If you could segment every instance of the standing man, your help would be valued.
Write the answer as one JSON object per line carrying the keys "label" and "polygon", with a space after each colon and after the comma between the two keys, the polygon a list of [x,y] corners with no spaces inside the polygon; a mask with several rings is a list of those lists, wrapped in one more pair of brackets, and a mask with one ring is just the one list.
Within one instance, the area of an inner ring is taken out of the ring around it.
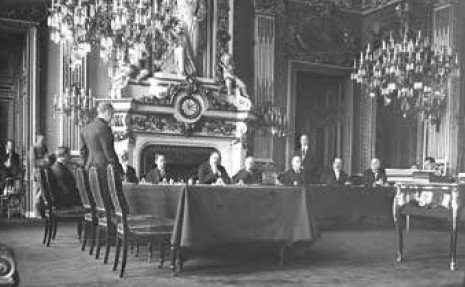
{"label": "standing man", "polygon": [[111,128],[109,124],[114,114],[114,109],[110,102],[102,102],[98,105],[97,112],[97,116],[94,121],[87,125],[83,130],[81,134],[81,145],[80,150],[84,165],[87,171],[91,163],[96,164],[99,170],[100,186],[102,187],[103,193],[108,195],[105,201],[111,203],[108,191],[108,186],[106,173],[108,164],[114,164],[121,171],[122,169],[114,148],[114,139]]}
{"label": "standing man", "polygon": [[316,183],[318,178],[317,175],[317,170],[315,162],[312,156],[312,151],[310,147],[309,136],[306,134],[302,134],[300,137],[300,149],[296,151],[295,155],[299,155],[302,161],[302,164],[305,184]]}

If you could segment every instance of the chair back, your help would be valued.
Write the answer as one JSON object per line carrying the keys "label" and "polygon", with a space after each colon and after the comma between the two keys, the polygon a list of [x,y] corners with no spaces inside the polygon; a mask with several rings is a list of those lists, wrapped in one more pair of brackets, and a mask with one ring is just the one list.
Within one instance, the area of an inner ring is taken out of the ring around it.
{"label": "chair back", "polygon": [[115,211],[115,215],[121,219],[123,224],[126,224],[126,218],[129,211],[128,207],[122,188],[122,182],[121,173],[117,170],[113,164],[109,164],[107,168],[107,174],[108,186],[110,195]]}
{"label": "chair back", "polygon": [[102,195],[102,186],[100,181],[99,172],[100,172],[97,165],[93,164],[91,164],[89,168],[89,183],[92,196],[95,202],[95,206],[97,211],[100,212],[106,212],[104,198]]}
{"label": "chair back", "polygon": [[38,181],[40,189],[42,193],[42,197],[44,201],[46,207],[50,208],[51,207],[52,207],[54,202],[52,193],[50,187],[49,181],[50,171],[48,168],[40,168],[38,171]]}
{"label": "chair back", "polygon": [[88,179],[86,175],[86,171],[82,165],[79,165],[76,170],[75,174],[76,178],[76,181],[78,189],[82,204],[85,209],[91,209],[95,208],[95,204],[93,201],[92,192],[91,194]]}

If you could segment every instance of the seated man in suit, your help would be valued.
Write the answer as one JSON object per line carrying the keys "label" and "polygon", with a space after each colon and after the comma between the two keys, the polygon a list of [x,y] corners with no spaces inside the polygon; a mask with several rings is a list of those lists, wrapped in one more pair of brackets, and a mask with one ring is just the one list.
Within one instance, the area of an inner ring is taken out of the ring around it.
{"label": "seated man in suit", "polygon": [[55,205],[60,208],[68,208],[76,206],[82,206],[81,202],[75,179],[72,173],[66,165],[69,159],[69,149],[66,147],[58,147],[56,151],[56,159],[55,163],[51,167],[51,173],[50,184],[52,193],[55,201]]}
{"label": "seated man in suit", "polygon": [[432,157],[426,157],[423,164],[424,170],[429,171],[435,171],[436,169],[436,163],[434,158]]}
{"label": "seated man in suit", "polygon": [[363,175],[364,179],[364,184],[367,186],[371,186],[375,187],[387,184],[387,178],[385,170],[381,167],[380,160],[377,158],[373,158],[371,162],[371,168],[366,170],[365,171]]}
{"label": "seated man in suit", "polygon": [[145,181],[151,183],[155,184],[164,183],[169,183],[174,180],[174,179],[170,172],[167,170],[166,165],[166,159],[164,155],[160,154],[156,154],[155,157],[155,162],[156,166],[148,172],[145,176]]}
{"label": "seated man in suit", "polygon": [[304,174],[303,171],[302,160],[300,155],[294,155],[292,158],[292,168],[278,176],[278,183],[280,184],[292,186],[292,185],[296,186],[305,184]]}
{"label": "seated man in suit", "polygon": [[219,153],[215,151],[210,156],[209,161],[204,163],[199,167],[198,172],[199,184],[217,184],[222,185],[232,183],[225,169],[221,164],[221,157]]}
{"label": "seated man in suit", "polygon": [[342,170],[342,166],[343,162],[341,158],[335,158],[333,162],[332,168],[325,173],[323,177],[321,182],[326,184],[329,185],[340,185],[351,184],[348,180],[348,176],[346,172]]}
{"label": "seated man in suit", "polygon": [[243,169],[239,170],[239,171],[233,178],[234,183],[245,184],[261,184],[262,182],[262,175],[260,171],[256,168],[255,167],[255,160],[252,156],[248,156],[245,160],[245,165]]}
{"label": "seated man in suit", "polygon": [[130,165],[128,164],[128,160],[129,158],[127,152],[126,152],[122,154],[121,159],[122,170],[123,172],[122,176],[122,180],[131,183],[136,183],[139,181],[138,180],[135,169]]}
{"label": "seated man in suit", "polygon": [[5,185],[8,180],[8,184],[12,185],[14,184],[14,180],[20,176],[21,167],[20,158],[18,154],[14,150],[14,144],[12,140],[7,140],[5,147],[3,156],[0,160],[0,194],[4,192]]}

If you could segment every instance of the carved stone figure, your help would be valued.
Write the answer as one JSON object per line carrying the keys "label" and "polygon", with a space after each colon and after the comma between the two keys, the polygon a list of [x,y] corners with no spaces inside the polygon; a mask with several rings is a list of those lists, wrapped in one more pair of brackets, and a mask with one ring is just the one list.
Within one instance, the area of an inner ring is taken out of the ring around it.
{"label": "carved stone figure", "polygon": [[175,51],[175,55],[179,74],[195,74],[201,72],[200,64],[199,49],[202,45],[201,40],[201,24],[206,18],[207,13],[205,0],[177,0],[176,12],[179,19],[182,24],[182,28],[184,31],[184,35]]}
{"label": "carved stone figure", "polygon": [[221,66],[223,70],[223,76],[227,89],[228,97],[233,99],[232,105],[233,104],[240,110],[250,110],[252,104],[248,93],[246,84],[238,77],[235,74],[235,67],[234,62],[231,55],[226,53],[221,56]]}
{"label": "carved stone figure", "polygon": [[110,97],[113,99],[119,99],[122,97],[121,90],[127,85],[130,78],[131,68],[127,63],[121,62],[120,62],[119,66],[115,71],[114,75],[111,78],[111,86]]}

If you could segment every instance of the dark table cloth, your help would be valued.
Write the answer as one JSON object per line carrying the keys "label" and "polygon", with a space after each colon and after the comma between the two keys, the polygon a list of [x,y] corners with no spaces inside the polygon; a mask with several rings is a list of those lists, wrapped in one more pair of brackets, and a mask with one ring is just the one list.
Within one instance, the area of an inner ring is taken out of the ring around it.
{"label": "dark table cloth", "polygon": [[132,213],[157,215],[176,219],[172,242],[179,246],[199,249],[216,245],[225,245],[235,243],[260,242],[262,241],[277,242],[287,245],[301,241],[313,242],[318,236],[311,209],[309,208],[306,191],[302,188],[296,187],[268,186],[222,186],[200,185],[191,186],[183,185],[174,185],[124,184],[123,186],[130,209]]}
{"label": "dark table cloth", "polygon": [[[392,204],[395,193],[395,187],[378,187],[378,188],[358,186],[342,186],[310,185],[308,189],[308,204],[312,204],[315,216],[318,224],[334,225],[331,221],[336,221],[339,225],[344,223],[357,224],[365,224],[359,220],[363,219],[376,219],[377,221],[381,218],[383,222],[377,222],[375,225],[384,224],[393,225],[392,212]],[[367,222],[371,224],[374,222]]]}

